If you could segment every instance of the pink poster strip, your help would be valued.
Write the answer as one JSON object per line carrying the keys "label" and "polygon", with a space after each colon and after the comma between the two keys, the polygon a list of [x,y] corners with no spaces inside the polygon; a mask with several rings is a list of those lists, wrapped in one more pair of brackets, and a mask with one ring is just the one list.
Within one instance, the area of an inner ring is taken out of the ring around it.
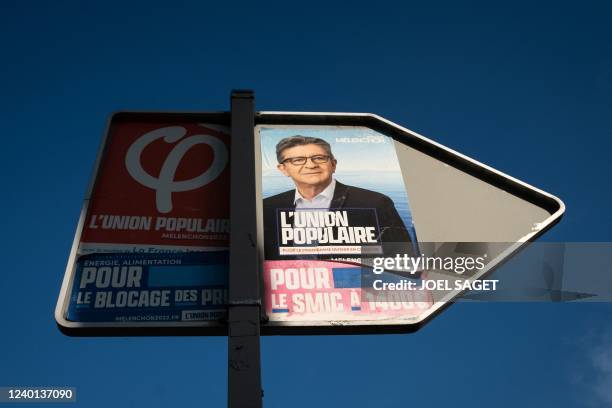
{"label": "pink poster strip", "polygon": [[420,290],[376,293],[362,288],[372,287],[369,281],[364,281],[375,275],[369,271],[363,274],[361,265],[331,261],[307,260],[287,260],[285,261],[266,261],[264,265],[265,305],[267,315],[271,321],[327,321],[382,320],[389,318],[416,317],[432,306],[432,296],[426,291]]}

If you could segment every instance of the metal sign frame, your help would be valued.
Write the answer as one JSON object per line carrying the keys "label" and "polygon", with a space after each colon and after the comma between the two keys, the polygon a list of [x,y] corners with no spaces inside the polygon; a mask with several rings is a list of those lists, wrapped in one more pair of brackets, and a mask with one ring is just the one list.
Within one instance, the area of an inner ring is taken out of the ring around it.
{"label": "metal sign frame", "polygon": [[[527,243],[536,239],[560,220],[566,208],[559,198],[492,168],[379,116],[367,113],[279,112],[262,111],[255,114],[255,125],[316,125],[339,126],[362,126],[378,131],[419,151],[545,210],[550,216],[540,224],[538,229],[526,234],[499,256],[489,262],[476,278],[483,278],[513,254],[525,247]],[[65,317],[73,281],[77,249],[80,241],[91,196],[96,183],[105,151],[106,143],[113,121],[133,119],[164,122],[188,119],[230,127],[231,112],[187,113],[120,112],[113,115],[109,121],[99,151],[91,181],[82,208],[55,312],[55,316],[59,329],[67,335],[86,336],[213,335],[228,335],[226,322],[85,323],[67,321]],[[414,332],[430,321],[452,303],[452,299],[461,293],[453,293],[447,301],[435,305],[416,321],[409,323],[405,321],[368,321],[346,322],[312,325],[261,323],[261,335],[355,334],[376,333],[401,333]],[[261,230],[263,220],[261,186],[256,186],[256,223],[259,229],[257,244],[260,248],[263,244]],[[261,157],[256,153],[255,160],[257,180],[261,175]],[[260,140],[255,133],[255,145],[259,146]]]}

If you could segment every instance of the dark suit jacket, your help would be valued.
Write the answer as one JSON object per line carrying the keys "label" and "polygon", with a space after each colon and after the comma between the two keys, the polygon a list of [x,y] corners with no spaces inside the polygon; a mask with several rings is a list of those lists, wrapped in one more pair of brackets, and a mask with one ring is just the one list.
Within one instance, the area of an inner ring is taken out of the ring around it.
{"label": "dark suit jacket", "polygon": [[[380,230],[380,239],[383,244],[384,256],[393,256],[397,253],[406,253],[411,251],[411,246],[405,244],[411,242],[410,236],[391,199],[384,194],[352,186],[345,185],[337,181],[333,198],[330,204],[330,209],[353,208],[375,208]],[[274,196],[264,199],[264,226],[265,256],[267,260],[280,259],[291,259],[291,257],[280,257],[278,253],[276,217],[275,211],[280,208],[294,208],[295,190],[290,190]]]}

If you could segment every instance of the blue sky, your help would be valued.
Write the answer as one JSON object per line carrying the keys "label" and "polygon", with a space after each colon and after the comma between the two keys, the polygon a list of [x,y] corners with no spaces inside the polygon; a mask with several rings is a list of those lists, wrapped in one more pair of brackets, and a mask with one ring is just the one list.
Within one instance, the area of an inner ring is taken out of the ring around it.
{"label": "blue sky", "polygon": [[[225,406],[226,402],[226,338],[67,338],[56,329],[53,312],[83,197],[108,115],[118,110],[185,111],[227,110],[231,88],[254,88],[259,110],[374,112],[562,198],[568,207],[564,219],[543,239],[561,241],[611,241],[610,170],[612,91],[612,8],[608,2],[426,2],[312,2],[296,5],[286,2],[215,3],[197,2],[3,2],[0,6],[0,121],[3,158],[0,162],[2,266],[0,276],[0,386],[76,386],[79,402],[70,406],[99,407]],[[267,407],[351,406],[362,407],[449,406],[612,406],[611,304],[459,304],[454,305],[415,335],[276,337],[262,339],[263,382]]]}

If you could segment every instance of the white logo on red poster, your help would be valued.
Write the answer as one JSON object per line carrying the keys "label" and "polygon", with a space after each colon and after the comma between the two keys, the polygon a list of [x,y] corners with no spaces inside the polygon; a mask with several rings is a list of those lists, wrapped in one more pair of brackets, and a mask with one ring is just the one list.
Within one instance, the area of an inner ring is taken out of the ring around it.
{"label": "white logo on red poster", "polygon": [[[212,136],[199,134],[190,136],[180,141],[170,152],[163,163],[158,177],[153,177],[143,169],[141,162],[141,154],[148,145],[161,138],[168,144],[175,143],[188,133],[184,127],[176,126],[171,126],[154,130],[145,134],[136,140],[127,151],[125,158],[125,164],[128,171],[134,180],[156,192],[156,208],[161,213],[167,213],[172,211],[172,193],[188,191],[199,188],[216,179],[224,169],[228,161],[228,151],[223,142]],[[176,181],[175,176],[178,167],[184,155],[194,146],[199,144],[205,144],[211,147],[213,151],[213,162],[202,174],[188,180]]]}

